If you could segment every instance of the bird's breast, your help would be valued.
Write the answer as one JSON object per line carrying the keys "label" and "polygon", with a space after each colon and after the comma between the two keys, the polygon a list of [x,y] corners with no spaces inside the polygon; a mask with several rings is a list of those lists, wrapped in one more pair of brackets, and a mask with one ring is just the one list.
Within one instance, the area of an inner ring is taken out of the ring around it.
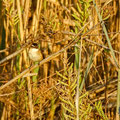
{"label": "bird's breast", "polygon": [[30,48],[29,52],[29,56],[31,60],[36,61],[41,61],[43,58],[42,54],[40,50],[35,48]]}

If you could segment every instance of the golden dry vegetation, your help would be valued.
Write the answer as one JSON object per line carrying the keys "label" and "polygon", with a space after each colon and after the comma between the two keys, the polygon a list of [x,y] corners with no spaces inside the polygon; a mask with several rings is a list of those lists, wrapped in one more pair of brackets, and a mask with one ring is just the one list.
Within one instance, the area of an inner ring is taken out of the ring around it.
{"label": "golden dry vegetation", "polygon": [[[120,0],[67,0],[0,0],[0,73],[0,119],[3,120],[115,120],[119,120],[120,92],[120,70],[119,66],[120,62],[120,34],[119,36],[120,28]],[[43,56],[42,60],[38,62],[34,62],[29,59],[28,51],[33,43],[37,43]]]}

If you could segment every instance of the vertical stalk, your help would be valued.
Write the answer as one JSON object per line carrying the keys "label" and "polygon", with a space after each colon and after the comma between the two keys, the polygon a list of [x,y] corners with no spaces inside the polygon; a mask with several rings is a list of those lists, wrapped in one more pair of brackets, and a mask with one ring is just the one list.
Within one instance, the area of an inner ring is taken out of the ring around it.
{"label": "vertical stalk", "polygon": [[78,69],[77,82],[77,87],[76,100],[76,108],[77,116],[77,120],[79,120],[79,82],[81,75],[80,74],[81,62],[81,58],[82,44],[82,38],[81,41],[79,53],[79,56]]}
{"label": "vertical stalk", "polygon": [[[116,120],[119,120],[120,116],[120,68],[118,71],[118,82],[117,95],[117,101],[116,114]],[[120,29],[120,0],[119,0],[118,13],[118,32]],[[119,48],[120,42],[120,35],[118,35],[118,41],[119,39],[118,44],[119,42],[118,46]],[[120,54],[119,56],[119,66],[120,64]],[[119,50],[120,52],[120,47]]]}
{"label": "vertical stalk", "polygon": [[[28,90],[29,104],[30,110],[31,120],[34,120],[34,106],[32,102],[32,89],[30,81],[30,77],[27,77],[28,85]],[[23,21],[21,9],[20,1],[18,0],[17,1],[17,5],[18,13],[20,21],[20,33],[21,43],[24,43],[24,30]],[[26,28],[28,20],[29,19],[25,18],[28,17],[29,7],[30,1],[29,0],[25,1],[28,2],[25,4],[28,4],[25,9],[26,15],[26,16],[24,19],[25,28]],[[27,67],[28,64],[27,59],[27,54],[25,50],[23,52],[23,59],[25,63],[25,67]],[[20,63],[22,63],[22,56],[19,58],[21,59]],[[24,4],[24,1],[23,2]],[[21,65],[22,67],[22,64]]]}
{"label": "vertical stalk", "polygon": [[[1,20],[0,25],[0,36],[2,36],[3,24],[3,18],[2,7],[3,9],[2,5],[3,3],[2,2],[4,1],[0,0],[0,22]],[[0,37],[0,46],[2,42],[2,37]],[[1,45],[0,47],[1,49]]]}
{"label": "vertical stalk", "polygon": [[119,120],[120,116],[119,109],[120,111],[120,68],[118,71],[118,82],[117,95],[117,102],[116,115],[116,120]]}
{"label": "vertical stalk", "polygon": [[32,102],[32,89],[30,81],[30,77],[27,77],[28,83],[28,92],[29,102],[30,112],[31,120],[32,120],[36,119],[34,117],[34,106]]}
{"label": "vertical stalk", "polygon": [[20,32],[21,42],[23,42],[24,35],[23,26],[23,22],[21,10],[20,6],[20,2],[21,1],[17,0],[17,8],[20,21]]}

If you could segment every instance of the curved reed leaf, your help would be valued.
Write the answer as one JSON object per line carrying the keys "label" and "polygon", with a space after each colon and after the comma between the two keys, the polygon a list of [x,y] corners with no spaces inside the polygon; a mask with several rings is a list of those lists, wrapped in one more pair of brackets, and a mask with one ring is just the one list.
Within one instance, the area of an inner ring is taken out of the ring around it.
{"label": "curved reed leaf", "polygon": [[73,108],[74,108],[74,106],[71,102],[66,100],[59,96],[59,99],[63,102],[69,105]]}
{"label": "curved reed leaf", "polygon": [[68,80],[68,78],[64,76],[57,71],[56,70],[57,75],[58,75],[63,78],[63,79]]}
{"label": "curved reed leaf", "polygon": [[77,114],[68,108],[63,104],[62,105],[62,106],[64,109],[70,113],[73,113],[71,114],[75,115]]}
{"label": "curved reed leaf", "polygon": [[89,61],[85,72],[84,77],[80,86],[80,91],[82,91],[83,86],[87,77],[88,74],[91,67],[93,56],[93,52],[91,56],[90,55],[90,60]]}
{"label": "curved reed leaf", "polygon": [[105,115],[102,108],[102,104],[101,101],[97,101],[99,102],[95,102],[95,107],[99,114],[104,120],[108,120],[107,116]]}

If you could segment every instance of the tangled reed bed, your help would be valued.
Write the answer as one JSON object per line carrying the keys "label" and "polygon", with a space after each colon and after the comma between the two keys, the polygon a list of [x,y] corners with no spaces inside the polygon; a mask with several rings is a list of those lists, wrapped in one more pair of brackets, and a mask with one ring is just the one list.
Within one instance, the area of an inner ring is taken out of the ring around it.
{"label": "tangled reed bed", "polygon": [[[43,0],[33,1],[27,0],[24,1],[20,0],[14,1],[4,0],[1,2],[0,11],[1,15],[0,44],[1,45],[0,56],[0,118],[6,120],[6,119],[15,120],[23,119],[30,120],[28,119],[37,120],[57,120],[64,119],[71,120],[78,119],[87,120],[92,119],[96,120],[103,119],[118,119],[118,116],[116,108],[117,102],[117,90],[118,72],[119,68],[117,67],[113,56],[101,24],[97,15],[93,2],[90,0],[85,1],[81,0]],[[119,18],[117,17],[118,9],[117,5],[118,1],[111,0],[105,1],[100,0],[95,2],[103,19],[107,32],[118,64],[119,62]],[[32,64],[28,56],[28,52],[30,47],[34,42],[38,43],[44,58],[43,60]]]}

